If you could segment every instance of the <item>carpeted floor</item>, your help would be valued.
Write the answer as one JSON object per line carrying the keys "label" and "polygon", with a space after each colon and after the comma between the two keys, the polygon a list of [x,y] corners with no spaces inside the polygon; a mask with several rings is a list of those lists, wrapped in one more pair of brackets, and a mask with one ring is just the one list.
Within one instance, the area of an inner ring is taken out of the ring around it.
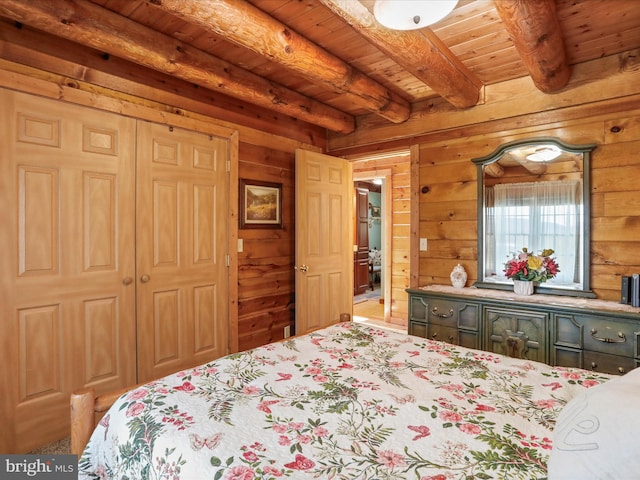
{"label": "carpeted floor", "polygon": [[71,452],[70,437],[67,437],[56,442],[51,443],[33,451],[29,452],[29,454],[45,455],[54,454],[70,454]]}

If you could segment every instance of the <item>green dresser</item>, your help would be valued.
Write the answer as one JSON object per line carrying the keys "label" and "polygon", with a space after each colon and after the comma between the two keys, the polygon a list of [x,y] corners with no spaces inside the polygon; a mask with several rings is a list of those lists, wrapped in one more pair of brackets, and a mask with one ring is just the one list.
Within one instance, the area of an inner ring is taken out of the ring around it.
{"label": "green dresser", "polygon": [[479,339],[480,323],[480,304],[463,298],[436,297],[427,295],[412,293],[415,291],[409,291],[409,317],[408,330],[409,334],[446,342],[471,348],[481,348],[481,343]]}
{"label": "green dresser", "polygon": [[470,288],[457,289],[452,287],[435,285],[416,289],[407,289],[409,304],[408,333],[414,335],[472,348],[543,362],[553,365],[585,368],[620,375],[640,364],[640,309],[620,304],[593,299],[543,295],[519,296],[507,291]]}

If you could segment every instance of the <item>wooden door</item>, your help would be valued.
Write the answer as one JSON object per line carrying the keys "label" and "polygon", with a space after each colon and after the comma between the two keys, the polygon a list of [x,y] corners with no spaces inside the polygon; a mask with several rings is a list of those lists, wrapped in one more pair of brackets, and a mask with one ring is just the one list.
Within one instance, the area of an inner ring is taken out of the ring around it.
{"label": "wooden door", "polygon": [[303,150],[296,150],[296,334],[301,334],[339,322],[341,314],[346,313],[352,316],[353,300],[353,199],[352,165],[346,160]]}
{"label": "wooden door", "polygon": [[0,355],[1,371],[0,452],[24,452],[69,434],[69,396],[72,390],[91,386],[101,393],[135,383],[134,222],[134,163],[135,121],[121,116],[19,93],[0,90],[0,128],[3,138],[0,148],[0,265],[0,320],[2,343]]}
{"label": "wooden door", "polygon": [[227,353],[228,339],[228,260],[227,222],[228,206],[227,140],[197,133],[140,121],[138,125],[137,149],[137,294],[138,342],[138,381],[145,381],[206,362]]}
{"label": "wooden door", "polygon": [[356,246],[354,253],[354,296],[365,292],[369,285],[369,220],[368,216],[369,208],[369,189],[361,187],[356,187],[355,192],[355,224]]}

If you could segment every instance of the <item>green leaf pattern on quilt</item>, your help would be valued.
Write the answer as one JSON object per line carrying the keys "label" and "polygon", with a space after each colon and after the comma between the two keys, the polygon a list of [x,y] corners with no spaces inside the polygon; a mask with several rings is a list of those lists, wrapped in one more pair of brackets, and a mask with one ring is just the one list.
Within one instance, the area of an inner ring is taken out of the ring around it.
{"label": "green leaf pattern on quilt", "polygon": [[607,380],[608,376],[575,369],[555,368],[533,362],[506,358],[489,352],[476,351],[348,322],[302,337],[237,354],[161,379],[127,393],[115,404],[97,428],[79,463],[81,479],[189,479],[208,468],[207,478],[230,480],[276,480],[282,478],[462,480],[481,479],[546,479],[546,463],[551,450],[553,423],[563,405],[581,390]]}

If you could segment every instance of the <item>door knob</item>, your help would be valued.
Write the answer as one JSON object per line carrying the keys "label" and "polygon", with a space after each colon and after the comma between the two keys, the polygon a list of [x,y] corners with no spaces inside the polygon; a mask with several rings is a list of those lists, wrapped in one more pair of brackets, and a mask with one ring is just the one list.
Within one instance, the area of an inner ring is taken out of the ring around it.
{"label": "door knob", "polygon": [[122,282],[122,284],[126,286],[129,285],[133,282],[133,278],[131,277],[125,277]]}
{"label": "door knob", "polygon": [[299,270],[303,272],[307,272],[309,268],[308,266],[303,264],[304,265],[302,265],[298,267],[293,267],[297,270]]}
{"label": "door knob", "polygon": [[143,283],[147,283],[150,279],[151,278],[147,275],[145,274],[141,276],[140,281]]}

